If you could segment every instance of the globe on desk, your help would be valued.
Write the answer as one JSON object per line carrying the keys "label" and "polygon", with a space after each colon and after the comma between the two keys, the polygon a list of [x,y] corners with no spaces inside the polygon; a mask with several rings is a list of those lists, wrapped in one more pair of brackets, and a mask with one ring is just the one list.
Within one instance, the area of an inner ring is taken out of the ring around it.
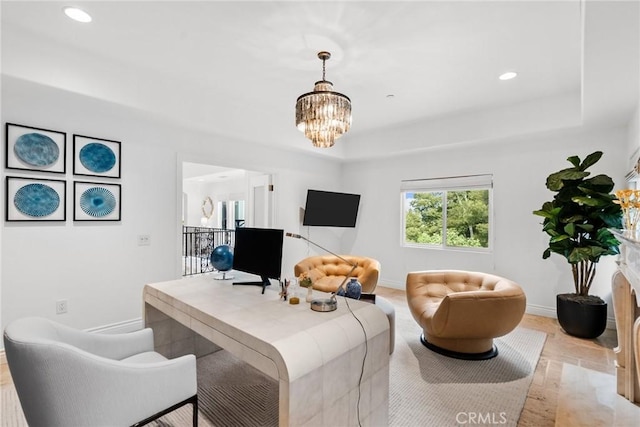
{"label": "globe on desk", "polygon": [[218,271],[223,272],[222,276],[216,276],[215,279],[222,280],[233,279],[233,276],[227,276],[226,272],[232,269],[233,263],[233,254],[228,245],[220,245],[213,249],[210,256],[210,262],[213,267]]}

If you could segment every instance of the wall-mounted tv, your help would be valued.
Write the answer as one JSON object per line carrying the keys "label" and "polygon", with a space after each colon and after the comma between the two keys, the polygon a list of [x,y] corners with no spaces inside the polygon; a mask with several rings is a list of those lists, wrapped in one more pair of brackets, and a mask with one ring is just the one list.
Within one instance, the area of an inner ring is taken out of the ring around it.
{"label": "wall-mounted tv", "polygon": [[303,220],[303,225],[308,226],[349,227],[355,227],[360,199],[360,194],[354,194],[324,191],[308,189],[305,210]]}
{"label": "wall-mounted tv", "polygon": [[235,229],[235,239],[233,263],[233,269],[257,275],[262,279],[258,282],[234,282],[233,285],[256,285],[262,287],[262,293],[264,293],[265,287],[270,285],[269,279],[280,279],[281,275],[283,243],[284,230],[279,229],[257,228],[249,228],[241,227]]}

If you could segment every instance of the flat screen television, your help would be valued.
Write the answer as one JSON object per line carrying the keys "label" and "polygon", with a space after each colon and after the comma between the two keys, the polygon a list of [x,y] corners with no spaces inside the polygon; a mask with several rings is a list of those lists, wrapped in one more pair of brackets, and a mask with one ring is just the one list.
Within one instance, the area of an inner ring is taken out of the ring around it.
{"label": "flat screen television", "polygon": [[233,269],[239,271],[259,275],[261,279],[259,282],[234,282],[233,285],[256,285],[262,287],[262,293],[264,293],[265,287],[270,285],[269,279],[280,279],[281,274],[284,230],[279,229],[257,228],[240,227],[235,229],[235,238],[233,262]]}
{"label": "flat screen television", "polygon": [[308,189],[303,220],[303,225],[308,226],[349,227],[355,227],[360,199],[360,194],[354,194],[324,191]]}

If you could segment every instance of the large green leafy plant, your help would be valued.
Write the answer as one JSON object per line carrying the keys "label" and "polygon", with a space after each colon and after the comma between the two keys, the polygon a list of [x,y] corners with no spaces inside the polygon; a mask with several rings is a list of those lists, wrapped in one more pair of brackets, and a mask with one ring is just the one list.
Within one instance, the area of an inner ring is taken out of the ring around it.
{"label": "large green leafy plant", "polygon": [[613,194],[614,182],[609,176],[600,174],[589,178],[590,174],[587,170],[601,158],[602,152],[596,151],[585,158],[582,162],[578,156],[573,156],[566,159],[574,166],[551,174],[547,177],[546,184],[547,188],[556,193],[551,201],[544,203],[541,209],[532,213],[544,217],[543,229],[550,237],[548,248],[543,253],[543,259],[549,258],[553,252],[564,256],[572,267],[576,295],[587,298],[596,273],[596,265],[602,256],[619,254],[619,243],[608,228],[622,228],[622,211]]}

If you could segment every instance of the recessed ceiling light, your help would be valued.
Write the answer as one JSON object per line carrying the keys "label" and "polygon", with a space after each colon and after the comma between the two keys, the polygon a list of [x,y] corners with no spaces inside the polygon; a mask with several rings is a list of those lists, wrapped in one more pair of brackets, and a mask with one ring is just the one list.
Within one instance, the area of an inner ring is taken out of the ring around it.
{"label": "recessed ceiling light", "polygon": [[510,71],[512,72],[506,72],[499,76],[499,79],[502,80],[509,80],[514,78],[517,77],[518,74],[516,72]]}
{"label": "recessed ceiling light", "polygon": [[91,16],[86,12],[78,8],[72,7],[65,7],[63,10],[66,15],[70,18],[78,22],[87,23],[92,21]]}

